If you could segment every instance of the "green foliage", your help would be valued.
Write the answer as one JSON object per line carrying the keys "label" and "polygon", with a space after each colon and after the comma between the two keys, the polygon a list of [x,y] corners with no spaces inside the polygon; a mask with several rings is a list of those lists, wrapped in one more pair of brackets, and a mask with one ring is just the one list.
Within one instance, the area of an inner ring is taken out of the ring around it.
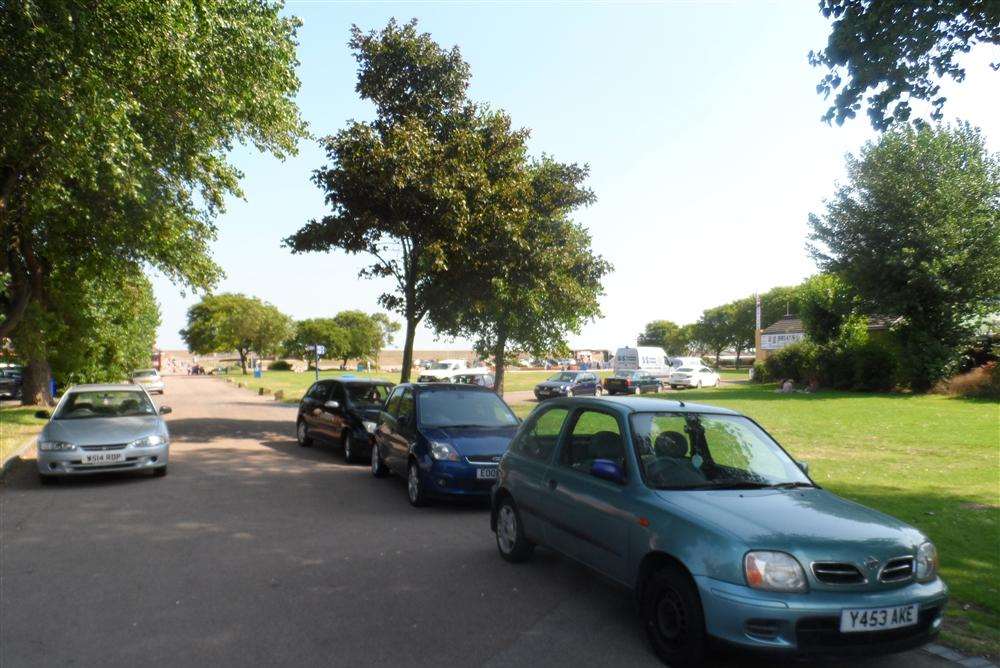
{"label": "green foliage", "polygon": [[700,347],[715,356],[717,365],[719,355],[732,343],[733,321],[733,311],[725,306],[720,306],[706,309],[694,327],[694,337]]}
{"label": "green foliage", "polygon": [[342,326],[333,318],[313,318],[295,322],[293,336],[284,342],[284,351],[287,356],[306,359],[311,363],[315,357],[315,352],[307,350],[307,346],[318,344],[324,346],[326,351],[323,357],[329,359],[340,359],[343,355],[343,351],[348,348],[348,334]]}
{"label": "green foliage", "polygon": [[53,375],[60,386],[89,382],[120,382],[126,379],[133,369],[149,367],[159,321],[159,311],[150,282],[137,268],[125,273],[106,272],[95,276],[87,270],[63,266],[47,277],[46,290],[50,296],[45,305],[35,302],[28,307],[21,325],[15,331],[13,342],[20,355],[27,360],[48,359]]}
{"label": "green foliage", "polygon": [[769,382],[772,380],[769,376],[765,362],[759,361],[755,361],[752,368],[753,369],[752,382],[758,384]]}
{"label": "green foliage", "polygon": [[292,364],[286,360],[277,360],[269,364],[268,369],[270,371],[292,371]]}
{"label": "green foliage", "polygon": [[216,295],[207,295],[198,303],[189,308],[187,315],[187,327],[180,332],[190,351],[197,354],[235,351],[239,354],[242,371],[246,375],[248,356],[252,351],[260,356],[265,356],[276,350],[291,334],[291,320],[275,307],[258,299],[239,294],[224,293]]}
{"label": "green foliage", "polygon": [[393,320],[387,315],[383,313],[375,313],[370,316],[379,326],[381,333],[381,339],[377,350],[381,350],[390,346],[395,336],[399,331],[401,327],[399,323]]}
{"label": "green foliage", "polygon": [[805,384],[818,378],[818,358],[820,350],[816,345],[808,341],[802,341],[787,346],[769,355],[764,364],[766,371],[766,377],[779,383],[789,378],[798,384]]}
{"label": "green foliage", "polygon": [[383,341],[384,331],[381,323],[366,313],[356,310],[347,310],[339,313],[333,318],[334,322],[345,334],[342,346],[337,355],[346,365],[347,359],[359,359],[364,360],[377,357],[379,351]]}
{"label": "green foliage", "polygon": [[895,122],[906,123],[913,112],[908,100],[920,100],[931,104],[931,119],[940,120],[946,98],[940,94],[939,80],[945,76],[962,82],[966,71],[956,63],[956,57],[967,52],[977,43],[1000,44],[1000,5],[994,0],[938,0],[934,2],[847,0],[820,0],[822,15],[834,21],[826,49],[809,54],[810,64],[830,69],[816,89],[826,97],[836,92],[833,104],[824,116],[824,120],[836,120],[839,125],[860,112],[862,97],[867,93],[868,114],[874,127],[883,131]]}
{"label": "green foliage", "polygon": [[839,337],[844,320],[856,310],[857,302],[853,292],[848,284],[836,275],[828,274],[818,274],[808,279],[802,284],[798,304],[798,314],[802,321],[807,335],[813,342],[823,345]]}
{"label": "green foliage", "polygon": [[239,195],[239,173],[224,156],[235,143],[247,143],[281,157],[296,150],[296,141],[305,134],[293,100],[299,85],[294,71],[297,19],[281,17],[281,5],[263,0],[222,0],[210,3],[152,2],[145,0],[115,0],[106,2],[17,2],[0,4],[0,225],[0,274],[8,275],[8,288],[0,299],[0,337],[14,329],[29,303],[46,301],[42,280],[64,262],[95,271],[129,272],[131,267],[150,263],[169,277],[196,287],[212,286],[220,272],[209,256],[209,244],[216,234],[213,220],[228,196]]}
{"label": "green foliage", "polygon": [[283,242],[294,252],[324,252],[337,248],[350,254],[365,253],[374,259],[361,273],[361,277],[392,278],[393,290],[380,295],[379,302],[385,309],[402,314],[406,322],[402,378],[409,379],[414,331],[427,312],[435,271],[447,267],[445,249],[469,222],[468,197],[478,170],[468,170],[475,158],[464,150],[471,137],[465,126],[476,113],[464,99],[470,73],[457,48],[441,49],[428,34],[417,33],[415,20],[401,26],[393,20],[380,32],[362,33],[355,25],[350,43],[359,65],[357,90],[361,97],[374,103],[377,117],[371,122],[355,122],[321,141],[330,163],[314,172],[313,180],[324,192],[331,214],[313,220]]}
{"label": "green foliage", "polygon": [[839,189],[822,216],[810,216],[812,253],[823,269],[839,275],[857,292],[861,307],[873,313],[903,316],[896,333],[901,347],[901,374],[914,391],[926,391],[955,365],[959,347],[968,342],[979,321],[1000,308],[1000,157],[988,151],[980,132],[964,124],[954,127],[899,128],[864,146],[859,158],[848,158],[849,183]]}
{"label": "green foliage", "polygon": [[657,320],[648,323],[638,338],[638,346],[654,346],[663,348],[668,355],[675,356],[681,356],[687,354],[693,335],[693,325],[680,326],[668,320]]}

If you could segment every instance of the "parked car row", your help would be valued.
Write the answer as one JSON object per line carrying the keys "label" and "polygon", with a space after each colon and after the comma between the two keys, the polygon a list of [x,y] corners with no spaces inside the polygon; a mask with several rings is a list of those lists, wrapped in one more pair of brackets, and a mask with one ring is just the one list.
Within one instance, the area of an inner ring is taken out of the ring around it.
{"label": "parked car row", "polygon": [[[393,474],[405,479],[408,502],[420,507],[433,498],[490,496],[490,521],[500,556],[511,563],[527,560],[538,545],[551,548],[634,590],[645,633],[658,657],[672,666],[700,665],[710,638],[747,648],[791,654],[871,654],[900,651],[927,643],[939,630],[949,590],[937,575],[937,551],[921,532],[895,519],[840,498],[814,484],[804,463],[795,461],[767,432],[747,417],[727,409],[668,400],[566,395],[585,391],[595,396],[600,386],[581,372],[551,379],[545,386],[559,394],[540,403],[522,424],[499,396],[479,386],[450,383],[405,383],[394,387],[372,380],[323,380],[312,386],[298,414],[299,442],[307,446],[314,437],[341,442],[353,461],[359,449],[348,440],[366,438],[371,472],[377,479]],[[612,387],[654,387],[647,374],[620,375]]]}

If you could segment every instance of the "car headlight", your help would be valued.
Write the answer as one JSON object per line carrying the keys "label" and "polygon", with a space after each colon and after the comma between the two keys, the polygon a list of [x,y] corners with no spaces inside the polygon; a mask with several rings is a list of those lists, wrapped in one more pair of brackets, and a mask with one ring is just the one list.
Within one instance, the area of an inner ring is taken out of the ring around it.
{"label": "car headlight", "polygon": [[368,433],[374,433],[377,428],[377,423],[373,421],[368,421],[366,420],[361,422]]}
{"label": "car headlight", "polygon": [[77,446],[68,442],[56,441],[46,441],[38,440],[38,447],[40,451],[71,451],[76,450]]}
{"label": "car headlight", "polygon": [[166,439],[158,435],[154,435],[146,437],[131,442],[129,445],[133,447],[155,447],[161,445],[166,442]]}
{"label": "car headlight", "polygon": [[807,583],[804,571],[796,559],[790,555],[782,552],[768,551],[753,551],[746,554],[744,561],[744,567],[747,584],[753,588],[779,592],[802,592],[807,590]]}
{"label": "car headlight", "polygon": [[937,572],[938,564],[938,554],[936,548],[930,541],[922,543],[918,548],[916,558],[916,579],[919,581],[928,581],[934,578]]}
{"label": "car headlight", "polygon": [[436,460],[441,461],[459,461],[459,456],[454,447],[447,443],[442,442],[432,441],[430,447],[431,456]]}

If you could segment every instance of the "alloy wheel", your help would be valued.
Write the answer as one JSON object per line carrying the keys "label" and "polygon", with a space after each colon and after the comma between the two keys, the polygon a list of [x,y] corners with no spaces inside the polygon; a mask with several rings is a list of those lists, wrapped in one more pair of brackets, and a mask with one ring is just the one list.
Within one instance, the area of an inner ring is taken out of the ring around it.
{"label": "alloy wheel", "polygon": [[504,554],[510,554],[513,550],[516,542],[517,534],[517,520],[513,508],[508,504],[504,504],[499,511],[497,521],[497,540],[499,548]]}
{"label": "alloy wheel", "polygon": [[354,459],[353,454],[353,450],[352,445],[353,439],[349,431],[344,437],[344,455],[346,462],[351,463]]}

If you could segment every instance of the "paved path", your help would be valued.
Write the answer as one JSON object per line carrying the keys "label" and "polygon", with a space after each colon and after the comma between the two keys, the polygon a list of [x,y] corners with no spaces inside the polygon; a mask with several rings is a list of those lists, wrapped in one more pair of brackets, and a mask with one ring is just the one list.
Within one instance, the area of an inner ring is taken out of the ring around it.
{"label": "paved path", "polygon": [[[0,664],[5,668],[38,665],[120,665],[471,666],[656,666],[633,613],[629,595],[552,553],[540,550],[532,562],[514,567],[497,557],[485,507],[441,504],[419,510],[409,507],[401,480],[373,480],[364,466],[344,466],[339,452],[323,447],[300,449],[293,439],[294,410],[209,378],[171,377],[162,402],[175,408],[169,419],[173,437],[170,472],[166,478],[104,477],[40,487],[31,460],[17,462],[0,489]],[[914,651],[903,656],[852,665],[931,668],[947,663]],[[721,657],[716,665],[744,665],[735,657]]]}

